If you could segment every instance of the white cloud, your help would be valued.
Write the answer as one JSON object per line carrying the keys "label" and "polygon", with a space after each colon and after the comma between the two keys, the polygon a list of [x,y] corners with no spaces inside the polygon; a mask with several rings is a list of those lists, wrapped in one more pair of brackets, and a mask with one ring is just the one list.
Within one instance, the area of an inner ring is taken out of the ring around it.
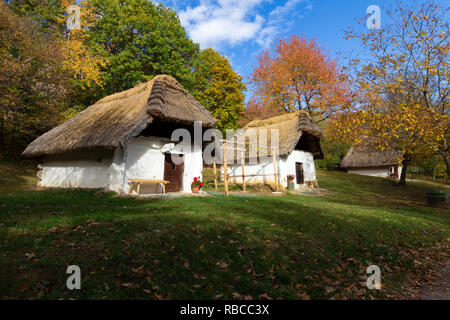
{"label": "white cloud", "polygon": [[307,2],[307,0],[287,0],[283,6],[279,6],[272,10],[269,14],[269,18],[264,28],[260,32],[256,42],[265,48],[269,47],[273,40],[281,34],[281,32],[284,32],[292,27],[297,20],[304,18],[297,6],[301,3]]}
{"label": "white cloud", "polygon": [[189,7],[184,10],[179,12],[180,19],[182,23],[188,30],[192,39],[200,44],[203,48],[210,47],[218,47],[223,43],[227,43],[232,45],[249,40],[254,38],[262,27],[265,19],[255,11],[255,7],[265,0],[249,0],[245,1],[235,0],[219,0],[216,2],[203,0],[199,5],[193,8]]}
{"label": "white cloud", "polygon": [[272,0],[200,0],[200,3],[196,6],[186,8],[182,10],[178,10],[181,23],[185,26],[193,40],[199,43],[202,48],[212,47],[218,49],[225,44],[234,45],[247,41],[254,41],[263,47],[267,47],[279,33],[287,28],[293,23],[292,18],[300,19],[301,15],[293,15],[297,8],[298,4],[307,0],[288,0],[282,5],[275,8],[264,18],[262,13],[257,10]]}

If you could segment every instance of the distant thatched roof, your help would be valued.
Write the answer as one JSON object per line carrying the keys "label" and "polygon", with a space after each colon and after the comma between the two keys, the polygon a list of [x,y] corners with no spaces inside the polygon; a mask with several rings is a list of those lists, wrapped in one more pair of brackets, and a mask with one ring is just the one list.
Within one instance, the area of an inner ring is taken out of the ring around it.
{"label": "distant thatched roof", "polygon": [[391,166],[399,163],[401,157],[401,153],[395,150],[382,151],[374,148],[368,144],[363,144],[365,145],[354,146],[350,149],[344,158],[341,163],[341,168],[361,168],[376,167]]}
{"label": "distant thatched roof", "polygon": [[256,120],[249,123],[239,132],[235,136],[237,140],[244,135],[248,137],[248,142],[255,141],[259,141],[260,129],[267,129],[267,139],[268,155],[274,146],[272,146],[271,137],[271,130],[278,130],[279,140],[278,152],[281,157],[290,154],[296,148],[310,152],[317,158],[322,158],[323,156],[320,140],[323,134],[319,127],[314,123],[306,112],[302,111],[295,112],[262,120]]}
{"label": "distant thatched roof", "polygon": [[24,156],[33,157],[92,149],[112,149],[125,144],[133,137],[137,135],[155,119],[187,125],[192,125],[194,121],[202,121],[204,127],[213,127],[216,121],[203,106],[199,103],[172,77],[165,75],[158,75],[148,82],[140,84],[131,89],[105,97],[93,105],[67,121],[44,134],[31,143],[23,153]]}

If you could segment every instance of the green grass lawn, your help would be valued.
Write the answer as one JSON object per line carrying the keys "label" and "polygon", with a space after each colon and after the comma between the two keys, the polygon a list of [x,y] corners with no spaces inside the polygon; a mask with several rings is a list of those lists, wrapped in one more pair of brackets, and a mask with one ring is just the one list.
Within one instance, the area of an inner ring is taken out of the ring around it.
{"label": "green grass lawn", "polygon": [[[450,231],[449,209],[426,207],[426,191],[437,186],[418,182],[405,187],[395,186],[385,179],[352,175],[338,172],[319,172],[318,177],[321,187],[331,191],[330,195],[319,197],[289,194],[280,196],[230,197],[217,196],[168,199],[146,199],[124,198],[91,190],[40,190],[29,188],[34,183],[31,171],[1,164],[0,169],[0,297],[4,299],[16,298],[53,299],[197,299],[279,298],[288,299],[391,298],[413,279],[424,281],[435,262],[447,260]],[[368,290],[363,284],[367,276],[365,272],[370,264],[380,265],[383,290]],[[82,276],[82,289],[71,291],[66,288],[66,268],[70,265],[80,265]]]}

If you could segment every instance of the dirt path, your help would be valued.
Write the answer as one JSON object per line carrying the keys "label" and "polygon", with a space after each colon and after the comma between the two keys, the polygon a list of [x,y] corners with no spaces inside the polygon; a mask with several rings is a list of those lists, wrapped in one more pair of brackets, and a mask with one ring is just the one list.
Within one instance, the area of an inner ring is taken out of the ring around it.
{"label": "dirt path", "polygon": [[438,274],[438,276],[434,282],[434,284],[426,285],[422,287],[417,289],[418,293],[413,299],[424,300],[450,300],[450,262],[446,262]]}

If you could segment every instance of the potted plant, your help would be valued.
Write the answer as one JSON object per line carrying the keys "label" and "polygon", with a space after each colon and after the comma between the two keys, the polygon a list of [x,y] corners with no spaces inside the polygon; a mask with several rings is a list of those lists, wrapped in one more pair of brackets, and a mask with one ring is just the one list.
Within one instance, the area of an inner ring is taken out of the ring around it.
{"label": "potted plant", "polygon": [[201,188],[203,187],[203,184],[199,177],[194,177],[193,182],[191,184],[192,192],[194,193],[198,193]]}
{"label": "potted plant", "polygon": [[294,181],[293,183],[295,176],[296,175],[290,174],[287,175],[288,186],[288,190],[294,190]]}

